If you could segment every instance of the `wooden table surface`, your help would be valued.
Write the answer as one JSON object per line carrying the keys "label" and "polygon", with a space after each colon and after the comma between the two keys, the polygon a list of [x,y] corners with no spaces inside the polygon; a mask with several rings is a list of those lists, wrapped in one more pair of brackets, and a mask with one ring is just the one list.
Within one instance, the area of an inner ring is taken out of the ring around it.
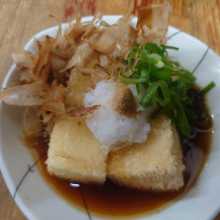
{"label": "wooden table surface", "polygon": [[[23,47],[26,41],[34,34],[42,29],[53,25],[60,21],[65,19],[74,12],[74,4],[75,0],[0,0],[0,82],[1,82],[12,62],[11,59],[11,53],[20,51]],[[170,0],[173,7],[173,14],[171,20],[172,25],[192,34],[204,41],[212,48],[220,54],[220,0]],[[106,14],[117,14],[126,11],[128,0],[82,0],[82,7],[86,15],[96,11],[100,11]],[[10,196],[2,178],[0,173],[0,219],[9,220],[24,220],[23,215],[17,207]],[[148,2],[151,0],[137,0],[137,5],[144,1]],[[54,15],[56,19],[51,16],[49,15]]]}

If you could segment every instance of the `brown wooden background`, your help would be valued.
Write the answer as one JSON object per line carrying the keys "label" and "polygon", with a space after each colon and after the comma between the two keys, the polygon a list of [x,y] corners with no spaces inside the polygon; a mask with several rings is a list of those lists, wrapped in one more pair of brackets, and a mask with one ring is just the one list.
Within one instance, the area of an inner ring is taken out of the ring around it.
{"label": "brown wooden background", "polygon": [[[65,19],[70,15],[74,13],[74,4],[75,0],[0,0],[0,82],[1,82],[12,62],[11,57],[12,52],[20,51],[27,40],[34,34],[42,29],[53,25],[60,21]],[[220,0],[170,0],[173,7],[173,14],[171,20],[172,25],[192,34],[206,42],[213,49],[220,53]],[[100,11],[106,14],[117,14],[126,11],[128,0],[82,0],[81,6],[86,14]],[[0,219],[5,220],[23,220],[25,219],[14,203],[9,194],[0,174]],[[145,3],[152,0],[137,0],[136,3],[139,4],[144,1]],[[56,19],[51,18],[50,14],[55,15]]]}

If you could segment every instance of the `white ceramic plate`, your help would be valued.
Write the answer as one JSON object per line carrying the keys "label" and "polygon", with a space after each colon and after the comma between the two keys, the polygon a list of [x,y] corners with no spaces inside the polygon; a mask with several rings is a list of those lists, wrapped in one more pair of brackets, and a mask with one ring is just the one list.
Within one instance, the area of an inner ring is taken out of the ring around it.
{"label": "white ceramic plate", "polygon": [[[193,37],[170,26],[168,33],[168,44],[179,47],[181,51],[177,52],[173,51],[170,55],[182,63],[187,68],[194,71],[200,85],[205,85],[211,81],[215,81],[217,86],[209,95],[208,99],[211,112],[214,118],[214,128],[213,147],[208,162],[199,179],[196,186],[180,200],[172,204],[167,208],[157,213],[140,217],[134,219],[161,220],[211,220],[220,208],[220,177],[219,173],[220,157],[220,104],[219,100],[220,88],[220,58],[206,45]],[[14,199],[27,218],[33,220],[58,220],[62,219],[69,220],[87,220],[112,219],[109,217],[99,217],[91,213],[84,212],[74,207],[64,200],[51,189],[43,179],[35,167],[36,163],[33,159],[29,151],[23,144],[21,139],[22,129],[22,109],[2,104],[0,111],[0,132],[0,167],[6,183]],[[33,51],[33,44],[36,39],[39,39],[46,35],[54,36],[57,31],[57,27],[52,27],[37,34],[31,39],[25,47],[26,50]],[[12,66],[5,79],[2,86],[7,87],[13,77],[15,66]],[[114,23],[120,17],[116,16],[107,16],[103,18],[110,23]],[[90,20],[91,16],[84,19]]]}

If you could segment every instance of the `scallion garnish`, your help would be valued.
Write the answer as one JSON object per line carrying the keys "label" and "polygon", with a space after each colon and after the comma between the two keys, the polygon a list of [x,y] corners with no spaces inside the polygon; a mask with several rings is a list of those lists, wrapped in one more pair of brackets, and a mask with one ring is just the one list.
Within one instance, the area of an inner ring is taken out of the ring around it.
{"label": "scallion garnish", "polygon": [[[157,106],[159,110],[170,118],[176,126],[182,136],[185,137],[189,136],[191,133],[194,112],[193,105],[193,99],[190,95],[190,91],[195,85],[195,77],[192,72],[185,69],[177,62],[170,59],[167,50],[178,50],[178,48],[171,46],[161,44],[161,45],[154,43],[148,43],[144,45],[135,45],[130,51],[130,52],[126,61],[125,59],[126,67],[125,73],[120,76],[122,82],[129,84],[134,84],[136,87],[140,104],[143,110],[151,106]],[[206,94],[215,87],[215,83],[211,82],[205,88],[201,90],[201,94]]]}

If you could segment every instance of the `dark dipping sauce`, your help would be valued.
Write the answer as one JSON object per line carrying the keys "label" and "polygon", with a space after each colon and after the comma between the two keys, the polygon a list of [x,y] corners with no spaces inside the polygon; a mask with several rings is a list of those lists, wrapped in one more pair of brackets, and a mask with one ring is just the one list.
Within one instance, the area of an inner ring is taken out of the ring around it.
{"label": "dark dipping sauce", "polygon": [[44,178],[53,188],[59,194],[73,205],[84,211],[88,211],[100,215],[106,215],[112,217],[131,217],[135,215],[144,214],[157,211],[175,200],[179,199],[187,193],[195,183],[203,168],[207,160],[211,146],[212,132],[212,120],[206,106],[205,99],[198,89],[194,89],[188,94],[194,97],[194,107],[197,114],[197,118],[194,124],[192,135],[190,138],[181,140],[183,149],[184,161],[186,167],[185,174],[185,184],[184,188],[177,192],[161,193],[154,193],[138,191],[115,185],[109,180],[106,181],[105,185],[99,186],[80,184],[60,179],[54,176],[49,175],[46,168],[45,162],[47,158],[47,154],[48,146],[47,141],[43,138],[34,139],[32,138],[26,138],[28,146],[29,146],[37,152],[37,156],[40,158],[39,163],[39,170]]}

